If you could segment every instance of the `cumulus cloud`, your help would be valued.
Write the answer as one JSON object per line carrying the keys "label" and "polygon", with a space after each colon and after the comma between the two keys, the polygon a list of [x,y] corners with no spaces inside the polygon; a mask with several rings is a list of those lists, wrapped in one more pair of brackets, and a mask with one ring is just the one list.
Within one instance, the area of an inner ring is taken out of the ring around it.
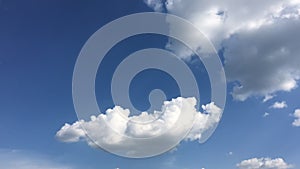
{"label": "cumulus cloud", "polygon": [[[219,121],[221,116],[222,110],[213,103],[202,105],[203,113],[197,111],[195,107],[197,102],[195,98],[179,98],[169,101],[165,101],[162,107],[161,111],[156,111],[151,114],[144,112],[137,116],[130,116],[130,110],[117,106],[112,109],[108,109],[105,114],[101,114],[97,116],[92,116],[89,122],[81,120],[71,124],[66,124],[56,133],[56,137],[63,142],[76,142],[82,140],[87,142],[90,146],[97,147],[97,145],[103,145],[111,149],[121,151],[124,153],[135,153],[131,151],[133,146],[135,149],[140,150],[151,151],[156,148],[159,148],[160,144],[168,144],[178,137],[188,126],[179,126],[174,130],[172,129],[175,122],[181,113],[192,113],[194,118],[187,123],[194,124],[189,133],[185,138],[186,141],[201,141],[203,133],[215,126]],[[154,137],[163,134],[167,135],[163,139],[157,140],[157,144],[145,145],[143,143],[129,138],[145,138]],[[154,122],[149,123],[149,121],[154,121]],[[133,120],[136,123],[132,123]]]}
{"label": "cumulus cloud", "polygon": [[293,115],[296,119],[294,120],[292,124],[293,126],[300,127],[300,109],[296,109]]}
{"label": "cumulus cloud", "polygon": [[[218,50],[222,49],[224,52],[225,68],[228,80],[235,83],[232,94],[235,99],[243,101],[252,96],[256,96],[265,97],[264,102],[275,96],[274,94],[279,91],[290,91],[297,87],[297,82],[300,77],[300,72],[299,67],[300,59],[299,55],[300,51],[298,40],[300,37],[299,31],[300,25],[300,0],[266,0],[262,1],[258,0],[249,1],[245,0],[238,1],[232,0],[212,0],[208,1],[202,0],[191,0],[187,1],[179,0],[161,0],[156,3],[163,4],[168,13],[174,14],[189,20],[211,40]],[[179,56],[183,58],[189,58],[192,53],[184,47],[171,39],[166,47],[174,52]],[[195,43],[192,47],[194,50],[201,47],[195,36],[191,35],[183,29],[182,34]],[[171,23],[170,31],[179,28],[174,28]]]}
{"label": "cumulus cloud", "polygon": [[275,102],[272,106],[271,104],[270,108],[277,109],[282,109],[287,107],[287,105],[285,101],[281,101],[283,102]]}
{"label": "cumulus cloud", "polygon": [[288,164],[283,160],[285,159],[279,158],[272,159],[270,158],[253,158],[251,159],[245,160],[236,165],[238,166],[237,167],[241,169],[286,169],[293,168],[293,166],[289,164]]}

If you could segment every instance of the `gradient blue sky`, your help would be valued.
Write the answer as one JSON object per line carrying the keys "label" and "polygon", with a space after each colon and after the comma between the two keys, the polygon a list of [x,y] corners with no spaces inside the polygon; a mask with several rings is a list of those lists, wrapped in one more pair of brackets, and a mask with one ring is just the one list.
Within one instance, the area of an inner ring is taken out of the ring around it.
{"label": "gradient blue sky", "polygon": [[[290,116],[299,106],[300,89],[296,88],[290,92],[277,92],[275,98],[265,103],[258,97],[251,97],[245,101],[236,101],[228,94],[226,108],[219,126],[213,135],[206,143],[202,144],[195,142],[184,143],[174,152],[165,154],[152,158],[135,160],[115,156],[104,151],[91,148],[84,142],[67,144],[57,141],[55,137],[56,132],[66,123],[72,123],[77,120],[72,101],[72,73],[78,55],[86,40],[97,30],[107,23],[122,16],[134,13],[152,11],[142,0],[123,1],[119,0],[100,1],[60,0],[29,1],[13,0],[0,0],[0,114],[0,167],[3,161],[14,161],[25,158],[31,161],[46,161],[43,165],[50,165],[67,166],[67,168],[79,168],[94,169],[98,168],[109,169],[119,168],[124,169],[133,169],[137,168],[150,169],[156,168],[173,169],[198,169],[204,167],[208,169],[229,169],[236,168],[236,164],[243,160],[256,157],[284,158],[291,165],[300,166],[300,128],[292,126],[294,118]],[[109,80],[116,65],[131,52],[148,47],[158,47],[163,48],[168,38],[159,36],[144,35],[130,38],[117,45],[106,57],[105,64],[101,68],[106,74],[98,74],[96,83],[100,108],[104,110],[113,106],[108,90]],[[133,81],[131,96],[135,105],[143,110],[147,108],[147,103],[145,99],[150,89],[159,88],[165,90],[169,99],[179,95],[175,82],[168,76],[158,71],[146,71]],[[201,103],[205,104],[209,102],[209,94],[206,89],[210,88],[205,70],[199,61],[188,63],[194,72],[200,74],[198,81],[201,87]],[[289,107],[282,109],[269,109],[275,101],[286,101]],[[232,92],[232,84],[228,84],[228,93]],[[263,117],[265,112],[271,113],[268,117]],[[165,79],[157,83],[160,78]],[[101,83],[97,80],[101,79]]]}

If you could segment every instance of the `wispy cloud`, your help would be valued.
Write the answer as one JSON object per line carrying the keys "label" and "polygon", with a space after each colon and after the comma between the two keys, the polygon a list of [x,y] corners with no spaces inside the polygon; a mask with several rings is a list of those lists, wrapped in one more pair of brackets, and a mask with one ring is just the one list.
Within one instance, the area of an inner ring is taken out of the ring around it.
{"label": "wispy cloud", "polygon": [[39,154],[21,150],[14,150],[0,149],[0,168],[3,169],[75,169],[74,167],[62,164],[53,160],[49,157],[49,158],[44,155]]}
{"label": "wispy cloud", "polygon": [[266,102],[270,100],[276,96],[273,95],[266,95],[263,100],[263,102]]}

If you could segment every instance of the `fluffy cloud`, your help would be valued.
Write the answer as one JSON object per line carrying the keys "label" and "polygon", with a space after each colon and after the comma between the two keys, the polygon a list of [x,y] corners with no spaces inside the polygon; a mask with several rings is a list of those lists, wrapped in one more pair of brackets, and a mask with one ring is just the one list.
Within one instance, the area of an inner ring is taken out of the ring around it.
{"label": "fluffy cloud", "polygon": [[245,160],[236,165],[238,166],[237,167],[241,169],[285,169],[292,168],[292,165],[288,164],[281,158],[272,159],[270,158],[253,158],[251,159]]}
{"label": "fluffy cloud", "polygon": [[293,115],[296,119],[294,120],[292,124],[293,126],[300,127],[300,109],[296,109]]}
{"label": "fluffy cloud", "polygon": [[[188,123],[193,125],[188,135],[186,135],[185,140],[194,141],[196,140],[201,141],[203,133],[215,126],[219,122],[222,110],[212,103],[202,106],[203,113],[197,111],[195,107],[196,105],[196,98],[182,98],[180,97],[171,101],[165,101],[161,111],[156,111],[152,114],[144,112],[137,116],[130,116],[130,111],[117,106],[112,109],[108,109],[105,114],[101,114],[97,116],[92,116],[90,121],[85,121],[81,120],[71,124],[66,124],[57,132],[56,136],[60,141],[67,142],[76,142],[80,140],[86,141],[90,146],[97,147],[97,145],[104,145],[107,149],[121,151],[121,154],[135,153],[131,149],[149,151],[159,148],[161,144],[169,144],[181,134],[189,126],[178,126],[174,131],[172,128],[181,113],[192,113],[194,118]],[[150,145],[146,145],[141,141],[129,139],[132,138],[148,138],[158,136],[166,133],[166,137],[160,140],[154,140],[158,143]],[[149,123],[147,122],[152,121],[158,119],[153,122]],[[133,120],[136,123],[132,123]],[[145,125],[139,125],[141,124],[147,124]]]}
{"label": "fluffy cloud", "polygon": [[[232,82],[236,82],[232,94],[235,99],[243,101],[252,96],[264,96],[266,101],[273,97],[275,92],[282,91],[290,91],[297,87],[297,82],[300,77],[300,72],[299,67],[300,59],[299,55],[300,49],[298,41],[300,37],[299,31],[300,25],[300,0],[266,0],[262,1],[258,0],[249,1],[245,0],[238,1],[234,0],[212,0],[208,1],[202,0],[191,0],[187,1],[179,0],[154,1],[148,0],[153,3],[164,4],[168,13],[174,14],[182,17],[190,21],[212,41],[218,50],[223,48],[225,60],[225,68],[228,80]],[[171,40],[165,47],[175,52],[179,57],[188,58],[192,53],[181,45]],[[181,32],[195,42],[193,49],[201,48],[194,36],[183,30]],[[170,24],[170,31],[177,29]]]}
{"label": "fluffy cloud", "polygon": [[287,107],[287,105],[285,101],[281,101],[283,102],[275,102],[272,106],[271,104],[270,108],[277,109],[282,109]]}

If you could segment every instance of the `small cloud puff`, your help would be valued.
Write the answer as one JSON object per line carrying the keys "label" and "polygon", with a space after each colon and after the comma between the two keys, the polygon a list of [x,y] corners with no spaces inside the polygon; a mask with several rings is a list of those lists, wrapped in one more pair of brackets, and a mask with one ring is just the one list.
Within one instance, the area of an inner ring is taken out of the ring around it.
{"label": "small cloud puff", "polygon": [[296,109],[293,115],[296,119],[293,121],[292,125],[296,127],[300,127],[300,109]]}
{"label": "small cloud puff", "polygon": [[287,107],[287,105],[285,101],[281,101],[283,102],[276,102],[271,106],[270,107],[270,108],[277,109],[282,109]]}
{"label": "small cloud puff", "polygon": [[270,115],[268,112],[265,112],[263,115],[263,117],[266,117]]}

